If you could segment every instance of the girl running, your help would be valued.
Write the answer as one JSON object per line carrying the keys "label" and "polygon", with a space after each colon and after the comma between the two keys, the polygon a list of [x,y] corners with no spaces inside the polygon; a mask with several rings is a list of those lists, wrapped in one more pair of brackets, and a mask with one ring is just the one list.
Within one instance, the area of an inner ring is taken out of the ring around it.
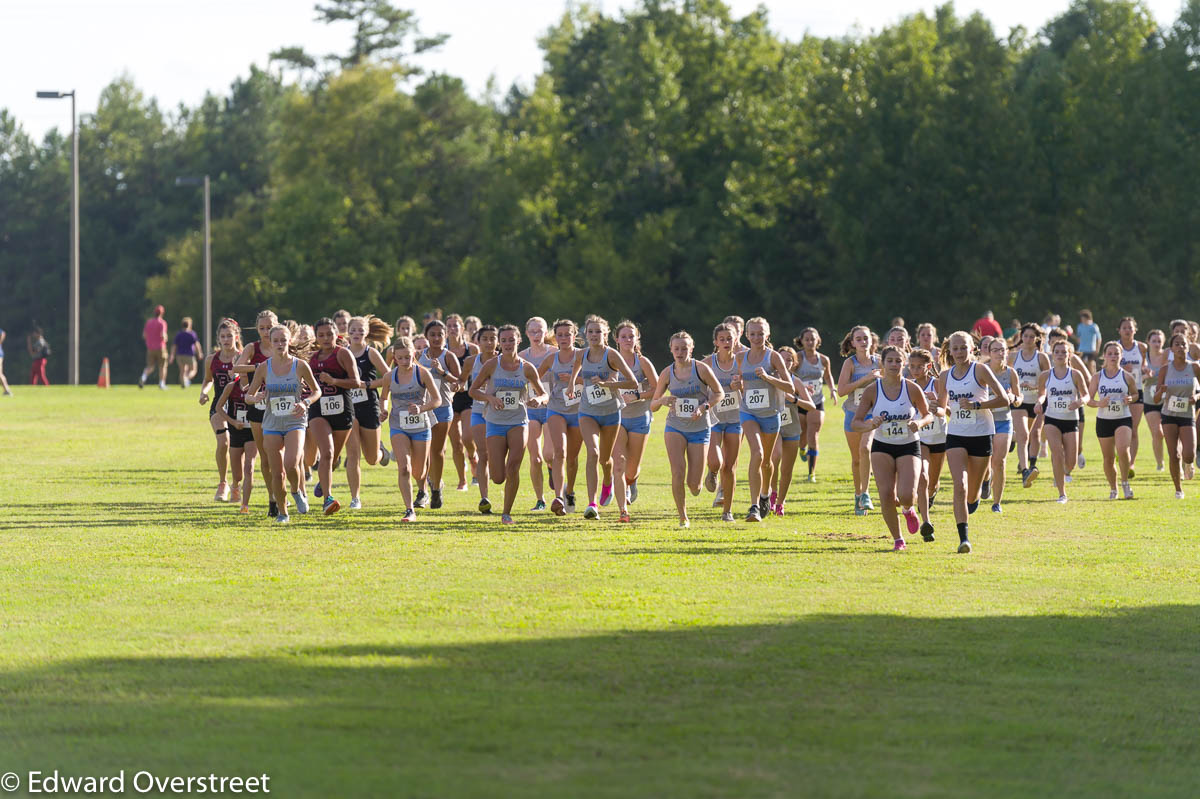
{"label": "girl running", "polygon": [[248,403],[266,402],[262,425],[266,456],[270,460],[271,492],[278,501],[277,523],[286,523],[290,520],[284,485],[285,476],[298,513],[306,514],[309,508],[306,496],[301,489],[301,458],[303,453],[307,417],[311,400],[302,398],[305,389],[313,399],[322,391],[307,362],[290,354],[291,332],[285,325],[275,325],[268,333],[270,348],[267,360],[257,365],[245,398]]}
{"label": "girl running", "polygon": [[416,355],[411,338],[398,335],[391,348],[391,356],[395,366],[373,382],[372,388],[387,388],[390,411],[388,415],[390,438],[398,472],[398,487],[406,509],[401,521],[410,523],[416,520],[413,485],[423,483],[428,461],[428,449],[431,438],[432,419],[430,412],[442,405],[443,398],[427,368],[416,362]]}
{"label": "girl running", "polygon": [[1018,464],[1024,488],[1028,488],[1041,475],[1037,464],[1044,418],[1036,412],[1036,404],[1039,376],[1050,368],[1050,359],[1042,350],[1043,331],[1039,325],[1027,322],[1020,329],[1019,335],[1020,347],[1009,355],[1009,361],[1018,378],[1021,397],[1020,404],[1014,408],[1011,415],[1018,454]]}
{"label": "girl running", "polygon": [[893,551],[906,550],[906,543],[900,530],[897,509],[899,505],[910,535],[918,533],[919,523],[914,509],[919,478],[921,459],[918,431],[930,418],[926,397],[918,385],[901,374],[906,365],[905,352],[893,345],[886,345],[881,352],[882,376],[866,388],[857,405],[851,427],[859,432],[875,431],[872,442],[871,461],[885,521],[894,541]]}
{"label": "girl running", "polygon": [[[1135,340],[1137,329],[1136,320],[1131,315],[1121,318],[1118,330],[1122,352],[1120,362],[1122,369],[1131,374],[1139,391],[1139,396],[1129,406],[1132,429],[1130,448],[1130,474],[1131,478],[1139,448],[1139,439],[1138,432],[1144,412],[1144,398],[1141,393],[1143,365],[1147,356],[1147,344]],[[1080,467],[1084,466],[1081,458]]]}
{"label": "girl running", "polygon": [[987,365],[973,359],[973,341],[969,333],[958,331],[950,335],[942,351],[943,369],[938,378],[938,404],[948,415],[946,453],[954,486],[954,513],[960,541],[958,553],[971,553],[967,517],[977,509],[982,478],[989,462],[995,427],[990,410],[1009,403],[1006,394]]}
{"label": "girl running", "polygon": [[[470,433],[475,445],[477,461],[476,466],[477,484],[480,495],[478,509],[481,514],[490,514],[492,508],[489,498],[489,480],[487,434],[485,415],[488,403],[484,400],[475,399],[472,394],[473,403],[470,413]],[[463,369],[464,373],[468,375],[468,388],[473,385],[484,364],[495,358],[498,343],[497,330],[493,325],[479,327],[475,335],[475,342],[478,348],[476,353],[468,357]]]}
{"label": "girl running", "polygon": [[[808,469],[807,482],[816,483],[815,471],[819,449],[819,436],[824,420],[824,387],[828,387],[831,398],[836,398],[837,392],[832,376],[830,359],[819,352],[821,339],[816,327],[806,327],[795,340],[799,355],[799,362],[795,374],[808,390],[810,397],[815,404],[815,410],[802,411],[803,443],[808,448],[801,456],[807,463]],[[835,405],[837,399],[830,399]]]}
{"label": "girl running", "polygon": [[1115,341],[1109,341],[1102,348],[1102,368],[1090,377],[1088,385],[1088,406],[1097,408],[1096,433],[1101,448],[1104,470],[1110,489],[1110,499],[1117,499],[1117,474],[1114,465],[1114,456],[1119,462],[1121,485],[1125,499],[1132,499],[1133,495],[1129,482],[1131,427],[1130,403],[1138,397],[1139,385],[1130,373],[1121,368],[1122,345]]}
{"label": "girl running", "polygon": [[992,337],[987,351],[990,356],[989,366],[1006,395],[1007,403],[992,410],[995,432],[993,436],[990,463],[990,479],[983,482],[981,489],[981,499],[992,499],[992,513],[1002,513],[1002,502],[1006,479],[1007,458],[1012,431],[1011,413],[1013,404],[1020,400],[1020,377],[1008,363],[1008,343],[1003,337]]}
{"label": "girl running", "polygon": [[[525,454],[528,418],[527,405],[539,406],[547,396],[534,365],[517,355],[521,339],[519,328],[510,324],[499,328],[500,355],[485,362],[471,384],[470,392],[473,398],[487,402],[485,413],[488,456],[493,483],[505,485],[501,520],[503,524],[514,524],[511,513],[519,485],[521,463]],[[623,513],[623,521],[628,521],[627,514]]]}
{"label": "girl running", "polygon": [[780,429],[772,455],[774,463],[769,509],[777,516],[784,517],[786,499],[789,492],[795,462],[804,445],[804,432],[803,425],[806,412],[815,411],[816,407],[805,384],[795,376],[799,356],[794,348],[785,346],[778,350],[785,363],[787,377],[793,383],[793,390],[781,394]]}
{"label": "girl running", "polygon": [[840,352],[845,359],[842,366],[837,385],[837,395],[846,398],[843,402],[845,438],[851,455],[853,480],[855,493],[855,515],[864,515],[873,508],[869,492],[870,467],[870,446],[873,430],[857,431],[851,425],[858,403],[866,389],[880,376],[879,360],[875,353],[877,338],[866,325],[857,325],[849,331],[840,345]]}
{"label": "girl running", "polygon": [[[452,398],[452,417],[449,434],[453,459],[458,477],[457,491],[468,491],[467,466],[474,474],[477,459],[474,442],[470,432],[470,417],[472,402],[466,381],[460,381]],[[479,351],[478,347],[466,336],[462,317],[455,312],[446,318],[446,348],[453,353],[465,370],[465,364],[467,357]]]}
{"label": "girl running", "polygon": [[708,412],[723,396],[721,385],[707,364],[692,359],[694,343],[687,331],[679,331],[670,338],[668,346],[674,360],[658,377],[651,405],[652,412],[665,405],[669,406],[664,437],[671,472],[672,492],[677,511],[680,528],[686,529],[691,525],[687,513],[684,489],[685,480],[693,496],[700,494],[701,474],[706,462],[706,451],[710,437]]}
{"label": "girl running", "polygon": [[1166,339],[1162,330],[1152,329],[1147,336],[1146,364],[1143,370],[1143,403],[1144,417],[1152,438],[1152,448],[1156,463],[1156,471],[1160,472],[1164,471],[1163,448],[1163,431],[1161,423],[1161,405],[1154,401],[1158,373],[1169,359],[1169,352],[1165,349]]}
{"label": "girl running", "polygon": [[364,457],[369,465],[380,464],[387,467],[391,453],[382,445],[380,429],[383,419],[387,417],[373,383],[389,370],[378,348],[385,346],[392,340],[392,327],[373,315],[351,317],[348,322],[348,348],[356,363],[360,381],[367,387],[351,389],[348,394],[353,410],[353,426],[346,444],[346,477],[351,495],[350,510],[362,509],[360,494],[362,469],[361,462]]}
{"label": "girl running", "polygon": [[576,510],[574,490],[578,467],[578,457],[583,443],[578,420],[580,397],[572,377],[576,360],[580,351],[575,347],[578,330],[576,324],[567,318],[554,321],[553,332],[557,351],[542,363],[538,374],[544,379],[549,378],[549,399],[547,411],[547,425],[552,443],[551,456],[551,482],[557,494],[551,504],[551,511],[558,517]]}
{"label": "girl running", "polygon": [[615,327],[618,350],[623,360],[630,365],[634,376],[638,381],[638,386],[634,389],[623,391],[622,398],[625,404],[621,411],[621,421],[613,451],[614,473],[623,477],[624,490],[628,492],[627,505],[634,503],[638,496],[638,480],[647,439],[650,433],[653,416],[650,406],[654,391],[657,372],[651,361],[642,354],[639,329],[632,321],[623,320]]}
{"label": "girl running", "polygon": [[239,514],[248,514],[250,498],[253,486],[253,471],[257,450],[250,425],[247,418],[247,406],[245,402],[243,388],[245,384],[240,375],[235,375],[217,399],[218,410],[217,415],[222,416],[229,429],[229,457],[233,475],[231,502],[240,502]]}
{"label": "girl running", "polygon": [[[243,381],[249,383],[259,364],[266,362],[273,350],[269,338],[271,330],[279,323],[274,311],[264,310],[257,315],[256,326],[258,341],[250,343],[242,351],[232,371],[244,376]],[[264,401],[247,404],[247,415],[258,452],[262,454],[260,466],[269,499],[268,516],[275,519],[278,515],[278,503],[273,491],[274,482],[272,478],[270,460],[267,456],[262,430],[262,424],[267,406]]]}
{"label": "girl running", "polygon": [[335,460],[340,459],[341,452],[352,428],[354,414],[348,390],[365,387],[360,380],[356,361],[350,350],[336,344],[336,330],[332,318],[319,319],[313,327],[317,350],[309,357],[309,365],[321,386],[320,395],[309,409],[309,436],[319,453],[318,482],[313,494],[324,497],[323,513],[330,516],[340,510],[340,503],[332,496],[332,473]]}
{"label": "girl running", "polygon": [[922,523],[920,529],[924,542],[935,541],[935,530],[930,517],[930,508],[939,483],[945,458],[947,422],[946,410],[937,403],[937,374],[934,357],[929,351],[919,348],[909,355],[909,369],[916,383],[923,389],[931,417],[918,431],[922,457],[918,488],[918,508]]}
{"label": "girl running", "polygon": [[[619,390],[637,388],[638,382],[629,367],[616,350],[608,346],[609,325],[603,318],[593,315],[586,318],[584,332],[588,347],[577,352],[569,384],[583,378],[582,394],[579,409],[579,425],[586,450],[586,477],[589,503],[584,512],[584,519],[598,519],[597,490],[601,471],[603,476],[599,497],[602,503],[612,491],[612,452],[620,422],[621,401],[617,394]],[[617,503],[623,522],[628,520],[624,491],[617,494]]]}
{"label": "girl running", "polygon": [[[723,507],[722,522],[734,522],[732,510],[736,480],[735,471],[739,453],[742,430],[740,415],[741,406],[739,393],[733,389],[732,384],[738,373],[736,346],[738,338],[736,326],[727,322],[723,322],[715,327],[713,335],[714,353],[705,361],[722,387],[723,397],[713,406],[709,419],[711,435],[715,437],[708,449],[708,474],[705,485],[710,492],[717,492],[712,507]],[[717,478],[719,472],[720,486]]]}
{"label": "girl running", "polygon": [[[432,319],[425,325],[424,334],[428,344],[424,352],[420,353],[419,363],[426,368],[434,381],[434,387],[441,395],[443,402],[433,410],[431,441],[429,447],[430,463],[428,473],[429,495],[428,504],[431,509],[440,509],[443,505],[443,477],[445,461],[445,443],[448,436],[452,414],[453,395],[461,374],[461,365],[453,353],[446,349],[446,326],[440,319]],[[417,507],[424,507],[424,490],[419,490],[416,502]]]}
{"label": "girl running", "polygon": [[[917,348],[923,349],[932,354],[938,352],[939,341],[936,327],[931,323],[925,322],[918,325],[917,332]],[[932,367],[937,370],[937,365],[935,362]]]}
{"label": "girl running", "polygon": [[[536,498],[535,506],[531,510],[535,512],[545,511],[547,507],[544,497],[544,479],[543,468],[545,463],[544,452],[548,458],[552,450],[551,437],[547,429],[545,447],[543,447],[543,432],[547,418],[547,409],[543,403],[528,407],[528,439],[527,443],[530,479]],[[525,329],[530,345],[518,354],[538,371],[543,362],[555,353],[555,348],[546,344],[547,322],[541,317],[533,317],[526,321]],[[548,379],[541,386],[549,392]]]}
{"label": "girl running", "polygon": [[763,317],[755,317],[747,321],[745,332],[750,347],[738,358],[738,371],[731,385],[733,389],[740,392],[740,421],[750,452],[749,474],[748,479],[752,502],[746,518],[746,522],[758,522],[771,513],[768,493],[771,481],[772,467],[771,456],[779,430],[780,418],[778,392],[793,393],[793,385],[781,355],[770,347],[770,326]]}
{"label": "girl running", "polygon": [[1155,391],[1155,402],[1162,405],[1161,420],[1176,499],[1184,499],[1181,481],[1184,470],[1190,471],[1194,462],[1196,449],[1194,424],[1195,402],[1195,382],[1200,376],[1200,364],[1187,358],[1188,340],[1182,333],[1172,334],[1170,341],[1170,360],[1159,370]]}
{"label": "girl running", "polygon": [[1078,409],[1084,404],[1087,390],[1087,382],[1082,372],[1070,365],[1073,348],[1069,341],[1059,340],[1054,343],[1051,353],[1052,369],[1039,376],[1037,412],[1045,418],[1045,431],[1053,468],[1055,484],[1059,492],[1058,503],[1064,504],[1068,501],[1065,490],[1065,484],[1070,482],[1072,468],[1077,462],[1078,436]]}
{"label": "girl running", "polygon": [[206,360],[204,383],[201,389],[199,402],[202,406],[209,401],[211,390],[212,402],[209,409],[209,423],[216,437],[215,459],[219,476],[219,484],[213,499],[219,502],[229,502],[230,491],[227,479],[229,451],[229,439],[225,416],[217,414],[221,407],[219,400],[227,385],[237,379],[237,373],[232,370],[241,352],[240,332],[235,325],[222,324],[218,329],[219,349]]}

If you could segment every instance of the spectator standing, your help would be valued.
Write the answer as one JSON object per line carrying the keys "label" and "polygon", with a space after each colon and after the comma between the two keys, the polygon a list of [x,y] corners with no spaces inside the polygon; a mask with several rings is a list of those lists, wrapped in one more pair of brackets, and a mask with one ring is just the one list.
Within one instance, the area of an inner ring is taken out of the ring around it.
{"label": "spectator standing", "polygon": [[195,332],[192,328],[192,318],[184,316],[181,321],[181,328],[174,337],[168,362],[176,362],[178,367],[181,388],[187,389],[190,385],[197,372],[197,364],[203,360],[203,349]]}
{"label": "spectator standing", "polygon": [[1079,354],[1081,358],[1092,372],[1096,372],[1098,350],[1101,340],[1101,333],[1099,327],[1094,322],[1092,313],[1088,308],[1080,311],[1080,322],[1076,331],[1076,339],[1079,345]]}
{"label": "spectator standing", "polygon": [[161,304],[155,307],[155,316],[148,319],[144,326],[143,334],[147,349],[146,367],[143,371],[139,380],[139,388],[144,387],[147,379],[154,371],[158,372],[160,390],[166,390],[166,374],[168,357],[167,348],[167,324],[164,318],[165,311]]}
{"label": "spectator standing", "polygon": [[977,339],[981,339],[985,336],[1000,337],[1003,332],[999,324],[995,319],[992,311],[988,310],[981,318],[977,320],[972,328],[972,333]]}
{"label": "spectator standing", "polygon": [[42,384],[48,386],[49,384],[46,374],[46,364],[51,352],[50,346],[45,339],[41,327],[35,326],[27,336],[27,347],[32,360],[30,379],[31,385]]}

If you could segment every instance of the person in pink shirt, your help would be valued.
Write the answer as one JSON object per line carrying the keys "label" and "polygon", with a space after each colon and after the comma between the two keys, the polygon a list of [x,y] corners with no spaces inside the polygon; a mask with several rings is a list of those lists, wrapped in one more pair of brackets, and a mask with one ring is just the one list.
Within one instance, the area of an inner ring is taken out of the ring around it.
{"label": "person in pink shirt", "polygon": [[155,316],[146,321],[143,332],[147,350],[146,366],[139,380],[139,388],[144,387],[147,379],[154,371],[158,372],[160,390],[166,390],[166,375],[168,359],[167,350],[167,324],[164,318],[165,311],[161,304],[155,307]]}
{"label": "person in pink shirt", "polygon": [[985,336],[1002,337],[1002,330],[1000,324],[995,320],[993,311],[989,310],[985,312],[984,316],[977,320],[972,328],[972,333],[977,339],[981,339]]}

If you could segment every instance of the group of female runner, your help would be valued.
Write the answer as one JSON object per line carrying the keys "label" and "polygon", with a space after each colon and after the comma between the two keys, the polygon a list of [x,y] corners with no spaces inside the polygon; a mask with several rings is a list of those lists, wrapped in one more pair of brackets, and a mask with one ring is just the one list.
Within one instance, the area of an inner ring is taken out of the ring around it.
{"label": "group of female runner", "polygon": [[[626,319],[611,330],[605,319],[589,315],[580,329],[572,320],[529,319],[524,327],[483,325],[476,317],[427,318],[420,329],[410,316],[388,323],[339,311],[309,328],[262,311],[256,322],[258,341],[242,347],[239,324],[224,319],[218,329],[218,349],[208,359],[200,403],[209,402],[220,480],[216,500],[237,502],[247,514],[258,453],[273,519],[288,522],[290,505],[306,514],[312,469],[325,515],[338,512],[333,473],[345,453],[350,509],[360,508],[361,462],[386,465],[394,457],[406,523],[416,519],[415,508],[442,508],[445,443],[449,440],[460,492],[478,485],[480,513],[492,513],[490,485],[502,486],[501,522],[510,525],[525,460],[536,503],[531,512],[574,513],[580,450],[585,450],[583,518],[594,519],[615,500],[619,521],[628,523],[654,413],[666,407],[664,440],[679,525],[690,526],[686,498],[708,488],[724,522],[732,522],[742,439],[748,448],[749,523],[784,514],[797,457],[807,464],[807,481],[815,482],[826,393],[842,402],[858,516],[874,510],[869,484],[873,473],[883,516],[898,551],[907,547],[899,524],[933,542],[930,508],[948,462],[960,552],[971,552],[967,521],[983,499],[1001,514],[1008,452],[1016,448],[1022,484],[1028,488],[1040,475],[1037,462],[1048,450],[1060,503],[1065,503],[1073,470],[1084,465],[1079,445],[1084,405],[1096,408],[1096,429],[1111,497],[1131,498],[1139,421],[1146,416],[1160,471],[1165,449],[1178,498],[1193,469],[1199,346],[1189,322],[1173,321],[1169,340],[1157,329],[1138,342],[1133,318],[1122,319],[1119,339],[1104,344],[1095,374],[1075,353],[1066,332],[1027,324],[1020,328],[1012,351],[1007,340],[955,332],[941,344],[931,323],[919,325],[915,343],[899,324],[881,340],[865,325],[854,326],[841,341],[842,364],[836,382],[816,328],[804,328],[790,346],[773,347],[768,320],[729,316],[713,329],[711,354],[696,358],[694,337],[681,330],[667,342],[672,362],[659,371],[642,352],[640,328]],[[383,420],[388,421],[390,451],[380,437]]]}

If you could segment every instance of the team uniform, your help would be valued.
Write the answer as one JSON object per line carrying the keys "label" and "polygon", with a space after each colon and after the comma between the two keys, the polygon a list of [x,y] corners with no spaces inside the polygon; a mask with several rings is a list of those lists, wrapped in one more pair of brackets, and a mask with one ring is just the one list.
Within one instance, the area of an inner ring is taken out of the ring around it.
{"label": "team uniform", "polygon": [[1167,362],[1164,383],[1165,391],[1163,397],[1161,416],[1162,424],[1180,427],[1194,427],[1195,406],[1194,402],[1195,380],[1193,369],[1193,361],[1187,361],[1182,369],[1176,368],[1173,357]]}
{"label": "team uniform", "polygon": [[668,412],[665,429],[667,433],[676,433],[683,436],[689,444],[707,444],[710,439],[710,428],[707,414],[702,414],[697,418],[692,418],[701,405],[705,404],[709,395],[708,387],[699,376],[697,363],[693,360],[689,374],[681,380],[676,374],[674,361],[669,367],[668,391],[675,399]]}
{"label": "team uniform", "polygon": [[[796,378],[806,386],[816,407],[815,411],[824,411],[823,403],[824,395],[823,391],[825,367],[819,356],[815,364],[808,362],[804,352],[798,353],[799,365],[796,371]],[[808,413],[803,408],[800,413]]]}
{"label": "team uniform", "polygon": [[581,399],[578,392],[568,399],[567,394],[571,374],[573,370],[574,354],[565,363],[560,360],[560,353],[557,349],[552,356],[553,359],[546,375],[552,388],[549,389],[549,402],[547,408],[547,420],[552,416],[559,416],[564,419],[568,427],[578,427],[578,415]]}
{"label": "team uniform", "polygon": [[[529,381],[525,374],[525,361],[518,356],[516,368],[511,370],[502,367],[503,356],[498,356],[495,366],[488,382],[488,388],[485,393],[503,400],[504,410],[497,410],[491,403],[487,403],[484,410],[487,437],[499,436],[506,437],[508,432],[514,428],[527,426],[528,415],[525,397],[529,389]],[[497,464],[497,468],[502,468],[502,464]]]}
{"label": "team uniform", "polygon": [[579,408],[580,416],[593,419],[600,427],[613,426],[619,423],[622,402],[613,389],[600,387],[592,384],[592,378],[598,378],[603,381],[611,380],[615,372],[608,363],[608,355],[610,350],[606,348],[599,363],[594,363],[589,359],[590,349],[584,349],[582,353],[580,375],[583,381],[581,402]]}
{"label": "team uniform", "polygon": [[1046,382],[1046,395],[1045,418],[1046,423],[1057,428],[1064,434],[1078,432],[1078,413],[1069,406],[1078,399],[1078,390],[1075,384],[1073,371],[1068,367],[1065,377],[1058,377],[1056,369],[1052,368]]}
{"label": "team uniform", "polygon": [[391,436],[404,435],[412,441],[429,441],[431,437],[432,421],[429,413],[410,413],[410,405],[421,405],[425,402],[426,389],[421,379],[420,370],[414,365],[411,376],[404,383],[400,383],[398,377],[399,369],[395,366],[391,371],[388,386],[391,401],[388,421]]}
{"label": "team uniform", "polygon": [[[454,392],[451,401],[450,405],[453,415],[456,416],[463,411],[473,407],[473,402],[468,389],[461,389]],[[455,355],[461,367],[470,353],[470,349],[464,341],[461,348],[461,352],[456,352],[448,347],[446,348]]]}
{"label": "team uniform", "polygon": [[356,388],[348,390],[348,396],[352,404],[354,418],[363,429],[377,429],[381,427],[381,422],[379,416],[379,397],[375,389],[368,387],[378,377],[374,363],[371,358],[371,349],[368,345],[363,351],[362,355],[355,358],[361,381],[368,386],[367,388]]}
{"label": "team uniform", "polygon": [[451,375],[446,363],[449,351],[445,349],[435,358],[430,358],[427,349],[420,354],[417,362],[429,370],[433,379],[434,388],[441,398],[441,405],[428,412],[431,418],[431,424],[439,424],[449,422],[453,413],[452,408],[454,391],[449,381],[437,378],[437,370],[433,369],[435,361],[441,369],[447,376]]}
{"label": "team uniform", "polygon": [[1110,377],[1105,369],[1101,368],[1098,381],[1097,396],[1102,403],[1097,410],[1096,433],[1097,438],[1109,438],[1114,436],[1118,428],[1125,427],[1132,428],[1131,413],[1129,405],[1126,400],[1128,395],[1125,370],[1118,369],[1116,376]]}
{"label": "team uniform", "polygon": [[318,374],[325,372],[335,379],[347,379],[350,377],[337,359],[341,348],[336,346],[328,356],[322,357],[319,352],[312,355],[309,360],[310,367],[321,388],[320,396],[310,405],[308,421],[323,417],[333,431],[351,430],[354,416],[348,389],[321,383]]}
{"label": "team uniform", "polygon": [[774,349],[767,348],[760,361],[752,364],[749,360],[750,349],[741,354],[741,374],[742,378],[741,407],[739,413],[740,422],[743,426],[750,421],[756,422],[761,432],[768,435],[778,432],[780,420],[777,396],[778,392],[775,387],[754,373],[760,367],[764,368],[767,375],[777,377],[771,362]]}
{"label": "team uniform", "polygon": [[[267,409],[267,402],[264,400],[247,407],[247,418],[249,422],[262,424],[264,420],[264,416]],[[262,347],[262,341],[247,345],[253,347],[253,354],[249,359],[247,363],[255,368],[259,364],[269,360],[269,355],[263,352]]]}
{"label": "team uniform", "polygon": [[912,402],[905,381],[901,382],[899,394],[895,398],[887,396],[881,379],[876,378],[876,398],[866,418],[882,418],[886,421],[876,430],[871,446],[872,454],[880,453],[888,455],[895,459],[908,456],[921,457],[919,438],[918,433],[910,430],[908,423],[915,417],[916,409]]}
{"label": "team uniform", "polygon": [[[210,403],[209,416],[212,417],[218,410],[218,400],[227,386],[237,378],[237,374],[231,371],[234,361],[226,362],[220,359],[220,353],[216,352],[211,356],[209,366],[213,382],[213,398]],[[227,428],[223,427],[215,432],[217,436],[225,435]]]}
{"label": "team uniform", "polygon": [[779,435],[782,441],[790,442],[799,441],[803,438],[803,423],[805,410],[800,408],[796,403],[788,401],[781,393],[779,398],[780,410],[780,420]]}
{"label": "team uniform", "polygon": [[[856,354],[851,354],[849,357],[853,364],[850,382],[854,383],[876,370],[880,368],[880,361],[878,356],[873,355],[866,364],[860,363]],[[865,392],[865,386],[854,390],[843,404],[844,416],[844,432],[852,432],[851,423],[856,413],[858,404]]]}
{"label": "team uniform", "polygon": [[[1139,386],[1142,384],[1142,374],[1143,356],[1139,345],[1135,340],[1134,345],[1131,349],[1125,349],[1123,344],[1120,345],[1122,350],[1121,355],[1120,364],[1123,369],[1131,372],[1134,378],[1135,384]],[[1144,394],[1140,389],[1137,398],[1132,404],[1144,404]]]}
{"label": "team uniform", "polygon": [[[928,448],[930,453],[944,453],[946,449],[947,427],[947,417],[932,414],[932,420],[921,427],[918,433],[920,443]],[[936,395],[936,377],[930,377],[923,389],[926,395],[932,394]]]}
{"label": "team uniform", "polygon": [[[1007,404],[999,408],[991,409],[996,435],[1012,433],[1011,406]],[[1006,391],[1010,395],[1014,394],[1019,387],[1011,385],[1012,370],[1005,368],[1000,372],[995,374],[997,381]]]}
{"label": "team uniform", "polygon": [[1021,400],[1018,407],[1032,418],[1036,412],[1035,404],[1038,394],[1036,386],[1041,371],[1039,353],[1035,352],[1034,356],[1028,360],[1022,357],[1022,351],[1018,349],[1014,358],[1012,366],[1017,373],[1020,385]]}
{"label": "team uniform", "polygon": [[709,421],[712,434],[722,435],[726,433],[741,434],[742,430],[740,414],[741,407],[740,394],[731,388],[732,381],[737,372],[736,353],[728,371],[723,369],[718,365],[718,357],[715,353],[709,356],[709,364],[724,393],[722,400],[710,410]]}
{"label": "team uniform", "polygon": [[292,357],[289,372],[282,376],[276,375],[269,360],[265,369],[264,385],[267,393],[265,401],[266,407],[263,418],[262,427],[263,434],[285,436],[289,432],[305,430],[306,424],[304,417],[297,417],[293,412],[295,405],[302,400],[302,387],[297,374],[297,359]]}
{"label": "team uniform", "polygon": [[949,399],[947,410],[949,417],[946,430],[946,449],[963,448],[969,457],[990,457],[992,450],[992,437],[996,431],[992,412],[987,409],[960,408],[957,403],[962,400],[984,403],[988,398],[988,389],[978,381],[976,373],[979,363],[971,362],[961,378],[955,376],[955,366],[946,371],[946,388]]}
{"label": "team uniform", "polygon": [[229,448],[244,448],[247,443],[253,442],[253,432],[248,422],[248,408],[244,398],[243,383],[239,376],[234,376],[232,383],[233,387],[226,405],[225,411],[229,417],[243,424],[244,428],[229,427]]}
{"label": "team uniform", "polygon": [[653,416],[650,410],[651,399],[638,399],[638,393],[652,392],[653,384],[651,377],[644,374],[642,367],[643,361],[641,357],[637,357],[631,370],[637,381],[637,389],[621,391],[624,404],[621,410],[621,418],[620,423],[627,433],[649,435]]}
{"label": "team uniform", "polygon": [[[556,356],[557,348],[549,348],[547,353],[539,358],[531,355],[528,347],[524,352],[519,353],[520,357],[534,366],[538,371],[547,358]],[[538,408],[526,408],[527,417],[531,421],[535,421],[542,425],[546,424],[548,417],[548,407],[543,406]],[[548,372],[541,380],[543,388],[549,396],[551,389],[551,378]],[[529,397],[527,392],[526,399]]]}

